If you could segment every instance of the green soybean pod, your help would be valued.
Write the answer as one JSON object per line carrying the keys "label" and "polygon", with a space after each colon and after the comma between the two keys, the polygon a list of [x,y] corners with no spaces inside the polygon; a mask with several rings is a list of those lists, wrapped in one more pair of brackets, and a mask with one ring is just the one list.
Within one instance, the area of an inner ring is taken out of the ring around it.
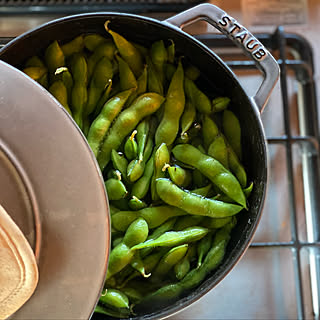
{"label": "green soybean pod", "polygon": [[251,183],[248,187],[243,190],[244,193],[247,199],[249,198],[253,189],[253,185],[254,185],[252,181]]}
{"label": "green soybean pod", "polygon": [[109,288],[107,288],[102,294],[99,299],[99,302],[116,308],[129,308],[129,300],[127,296],[122,292],[120,290]]}
{"label": "green soybean pod", "polygon": [[96,65],[93,72],[88,90],[88,99],[86,107],[84,111],[84,117],[88,116],[93,113],[98,102],[104,90],[109,83],[112,79],[113,75],[112,65],[110,61],[107,57],[103,57]]}
{"label": "green soybean pod", "polygon": [[132,160],[137,157],[138,151],[138,146],[135,137],[137,133],[137,130],[134,130],[131,134],[130,136],[125,143],[124,148],[124,153],[126,157],[128,160]]}
{"label": "green soybean pod", "polygon": [[171,218],[179,216],[187,215],[187,212],[178,208],[172,206],[165,205],[161,206],[149,207],[136,211],[119,211],[112,215],[112,225],[114,229],[121,232],[125,231],[132,222],[139,217],[143,217],[147,222],[150,229],[158,227],[165,222]]}
{"label": "green soybean pod", "polygon": [[169,174],[171,180],[177,185],[184,188],[190,185],[192,179],[192,175],[191,172],[177,165],[169,166],[171,165],[167,165],[163,168],[167,167],[166,168]]}
{"label": "green soybean pod", "polygon": [[210,249],[212,244],[212,233],[208,233],[207,235],[198,242],[197,249],[198,258],[197,267],[200,267],[203,261],[203,260]]}
{"label": "green soybean pod", "polygon": [[85,35],[83,41],[84,41],[84,45],[88,50],[92,52],[96,49],[98,45],[107,41],[109,41],[108,40],[99,34],[87,34],[89,35]]}
{"label": "green soybean pod", "polygon": [[[153,240],[157,238],[166,232],[172,230],[177,218],[176,217],[172,217],[153,230],[152,234],[149,235],[147,239],[148,240]],[[144,248],[146,249],[142,249],[139,251],[142,257],[144,257],[148,256],[153,249],[151,248]]]}
{"label": "green soybean pod", "polygon": [[25,64],[25,68],[30,67],[44,67],[45,69],[45,65],[41,59],[37,56],[33,56],[27,60]]}
{"label": "green soybean pod", "polygon": [[151,247],[173,247],[188,243],[197,241],[203,238],[207,234],[209,230],[207,228],[199,227],[191,227],[181,231],[169,231],[160,236],[154,240],[148,240],[144,242],[140,243],[136,245],[131,248],[132,250],[136,250]]}
{"label": "green soybean pod", "polygon": [[[97,103],[92,117],[95,118],[99,115],[104,105],[108,100],[109,99],[112,88],[112,85],[113,83],[111,79],[109,82],[105,87],[102,94]],[[120,91],[116,93],[114,94],[120,93]],[[131,98],[131,95],[130,96]]]}
{"label": "green soybean pod", "polygon": [[205,115],[202,120],[202,134],[204,146],[207,151],[210,145],[218,134],[219,134],[219,129],[214,121],[210,116],[206,115]]}
{"label": "green soybean pod", "polygon": [[174,64],[175,56],[175,44],[173,40],[169,39],[170,43],[170,44],[167,48],[167,59],[170,64]]}
{"label": "green soybean pod", "polygon": [[107,21],[104,26],[105,26],[106,31],[111,35],[118,50],[121,56],[128,64],[136,77],[140,76],[142,72],[143,68],[143,60],[142,56],[140,52],[137,48],[121,35],[114,31],[110,29],[108,25],[109,25],[110,21]]}
{"label": "green soybean pod", "polygon": [[149,92],[155,92],[161,94],[159,95],[163,95],[164,89],[163,90],[163,85],[161,81],[158,76],[157,72],[150,57],[148,55],[146,58],[146,62],[148,67],[147,82],[147,87]]}
{"label": "green soybean pod", "polygon": [[182,115],[180,121],[181,132],[181,136],[185,135],[189,129],[190,129],[196,118],[196,110],[194,106],[191,102],[190,100],[186,100],[185,105],[185,107]]}
{"label": "green soybean pod", "polygon": [[152,273],[151,281],[152,279],[156,279],[158,280],[162,278],[167,275],[170,270],[179,262],[181,261],[186,254],[186,253],[188,249],[188,244],[184,244],[179,246],[174,247],[167,252],[161,259]]}
{"label": "green soybean pod", "polygon": [[113,166],[116,170],[119,170],[122,176],[122,177],[126,177],[127,168],[128,164],[128,161],[122,153],[118,153],[114,148],[111,153],[111,159]]}
{"label": "green soybean pod", "polygon": [[143,199],[146,195],[149,189],[154,170],[154,157],[152,157],[147,161],[143,175],[133,184],[131,192],[132,196],[134,196],[140,199]]}
{"label": "green soybean pod", "polygon": [[104,41],[97,46],[92,54],[89,56],[88,61],[88,79],[90,79],[92,75],[94,69],[97,63],[104,57],[107,57],[111,62],[114,58],[115,52],[116,52],[116,48],[114,44],[111,39],[106,39],[106,41]]}
{"label": "green soybean pod", "polygon": [[150,50],[150,56],[153,63],[157,72],[159,78],[162,83],[164,82],[164,65],[167,61],[168,58],[167,51],[164,44],[163,40],[159,40],[152,43]]}
{"label": "green soybean pod", "polygon": [[242,188],[246,187],[247,183],[247,177],[246,172],[244,168],[236,154],[229,144],[227,144],[228,160],[230,170],[237,178]]}
{"label": "green soybean pod", "polygon": [[138,159],[134,159],[128,164],[127,173],[127,179],[132,183],[136,181],[143,175],[145,168],[145,162],[143,161],[139,161]]}
{"label": "green soybean pod", "polygon": [[87,70],[87,63],[85,58],[82,54],[76,53],[73,57],[71,61],[71,69],[74,83],[71,94],[71,105],[74,119],[80,128],[81,130],[83,127],[83,111],[86,105],[87,101],[87,75],[88,77]]}
{"label": "green soybean pod", "polygon": [[223,227],[229,223],[232,222],[232,223],[237,220],[236,219],[235,216],[231,216],[229,217],[219,218],[215,218],[205,217],[203,221],[202,221],[200,225],[206,227],[210,229],[219,229]]}
{"label": "green soybean pod", "polygon": [[191,80],[194,81],[198,79],[200,75],[200,73],[199,69],[192,65],[188,65],[185,69],[185,76]]}
{"label": "green soybean pod", "polygon": [[71,74],[68,68],[66,67],[61,67],[57,69],[56,68],[55,74],[54,72],[55,76],[54,79],[59,80],[61,80],[64,84],[67,90],[68,96],[68,101],[71,102],[71,96],[73,84],[73,79]]}
{"label": "green soybean pod", "polygon": [[164,105],[164,110],[162,119],[157,128],[155,135],[155,142],[158,147],[162,143],[166,143],[167,146],[169,146],[173,143],[177,136],[179,129],[179,124],[180,118],[184,110],[185,101],[185,97],[183,84],[184,78],[184,73],[181,61],[179,61],[178,67],[172,78],[171,82],[169,86]]}
{"label": "green soybean pod", "polygon": [[[190,227],[196,226],[201,224],[200,223],[206,218],[202,216],[192,215],[188,215],[184,216],[178,217],[174,226],[174,230],[176,231],[180,231]],[[200,225],[205,227],[205,225],[202,224]]]}
{"label": "green soybean pod", "polygon": [[61,49],[65,57],[68,57],[75,53],[79,52],[83,52],[82,51],[84,47],[84,40],[82,35],[81,35],[79,36],[78,36],[72,40],[66,43],[61,46]]}
{"label": "green soybean pod", "polygon": [[227,169],[229,169],[228,151],[226,143],[224,138],[222,135],[218,134],[211,143],[208,148],[208,150],[207,154],[212,157],[218,161]]}
{"label": "green soybean pod", "polygon": [[190,100],[198,111],[205,114],[210,114],[211,112],[211,103],[208,97],[198,88],[194,82],[186,77],[185,76],[184,83],[184,87],[187,98]]}
{"label": "green soybean pod", "polygon": [[131,248],[136,245],[144,242],[147,238],[149,230],[146,221],[142,218],[138,218],[131,223],[127,229],[123,239],[123,242],[117,245],[110,253],[106,279],[110,278],[115,274],[120,271],[130,263],[133,257],[135,252]]}
{"label": "green soybean pod", "polygon": [[23,69],[23,72],[31,78],[36,81],[40,81],[38,80],[47,73],[47,69],[46,67],[34,66],[32,67],[27,67]]}
{"label": "green soybean pod", "polygon": [[68,96],[67,89],[62,81],[56,81],[52,83],[52,84],[49,88],[49,92],[55,97],[66,110],[72,117],[72,113],[68,104]]}
{"label": "green soybean pod", "polygon": [[229,110],[225,110],[223,113],[222,125],[223,127],[224,135],[226,136],[227,140],[237,155],[241,162],[242,157],[241,140],[241,129],[239,120],[233,112]]}
{"label": "green soybean pod", "polygon": [[[126,90],[108,100],[103,107],[102,111],[98,116],[93,122],[89,130],[87,138],[89,144],[95,156],[98,157],[100,150],[100,148],[104,140],[108,130],[111,124],[118,114],[119,114],[128,98],[132,92],[132,90]],[[122,174],[124,173],[120,171]]]}
{"label": "green soybean pod", "polygon": [[213,185],[209,184],[208,185],[204,187],[191,190],[189,191],[192,193],[198,194],[198,195],[202,196],[207,197],[212,188],[212,186]]}
{"label": "green soybean pod", "polygon": [[113,200],[119,200],[123,198],[127,195],[128,192],[123,182],[118,179],[110,178],[105,183],[105,185],[106,191],[108,195],[108,199]]}
{"label": "green soybean pod", "polygon": [[202,153],[196,148],[190,145],[181,144],[176,146],[172,150],[173,154],[176,159],[194,167],[200,171],[204,175],[225,194],[245,208],[246,208],[246,199],[239,183],[235,176],[231,172],[226,169],[216,160]]}
{"label": "green soybean pod", "polygon": [[170,161],[170,154],[166,144],[162,143],[156,150],[154,156],[154,170],[151,182],[151,197],[153,201],[159,200],[160,199],[156,188],[156,181],[158,178],[165,177],[165,165],[169,163]]}
{"label": "green soybean pod", "polygon": [[45,61],[48,68],[50,72],[54,72],[56,69],[65,65],[65,57],[61,48],[57,41],[55,40],[48,46],[45,52]]}
{"label": "green soybean pod", "polygon": [[170,181],[169,179],[161,178],[157,180],[156,185],[158,193],[161,199],[168,204],[179,208],[184,210],[189,213],[195,215],[207,216],[217,218],[225,217],[234,215],[241,211],[244,207],[237,205],[223,202],[203,197],[189,192],[181,189]]}
{"label": "green soybean pod", "polygon": [[212,112],[220,112],[224,110],[228,107],[231,100],[227,97],[217,97],[212,100]]}
{"label": "green soybean pod", "polygon": [[[183,258],[183,259],[178,262],[174,267],[174,271],[177,279],[180,280],[184,278],[189,271],[191,266],[192,265],[190,265],[196,253],[196,247],[195,245],[196,243],[189,245],[188,250],[186,254]],[[200,242],[202,240],[201,238]]]}
{"label": "green soybean pod", "polygon": [[117,149],[121,144],[123,140],[137,125],[143,118],[155,112],[160,106],[164,100],[163,97],[155,93],[147,93],[140,96],[134,101],[130,107],[120,113],[111,128],[109,134],[104,141],[97,159],[100,166],[101,170],[103,170],[109,162],[112,149]]}
{"label": "green soybean pod", "polygon": [[147,207],[147,204],[143,201],[134,196],[133,195],[129,202],[129,207],[133,210],[139,210],[143,209]]}
{"label": "green soybean pod", "polygon": [[116,58],[118,62],[119,66],[119,72],[120,84],[121,90],[125,90],[133,88],[137,89],[138,86],[137,81],[135,76],[131,70],[127,62],[118,55],[116,55]]}
{"label": "green soybean pod", "polygon": [[148,76],[147,65],[145,65],[142,73],[137,80],[137,88],[130,97],[127,103],[127,105],[131,105],[132,102],[139,96],[147,91],[147,80]]}

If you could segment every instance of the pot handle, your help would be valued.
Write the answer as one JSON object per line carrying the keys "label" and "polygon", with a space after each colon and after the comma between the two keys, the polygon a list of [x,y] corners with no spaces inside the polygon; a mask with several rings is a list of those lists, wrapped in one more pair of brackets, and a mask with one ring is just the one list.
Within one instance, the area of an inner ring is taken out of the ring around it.
{"label": "pot handle", "polygon": [[264,73],[264,79],[256,93],[252,99],[258,107],[261,113],[262,112],[279,77],[280,70],[278,64],[274,58],[266,48],[245,28],[225,12],[212,4],[204,3],[182,12],[172,17],[171,17],[164,21],[179,28],[182,28],[195,22],[203,19],[223,33],[237,45],[250,57],[254,60],[257,66]]}

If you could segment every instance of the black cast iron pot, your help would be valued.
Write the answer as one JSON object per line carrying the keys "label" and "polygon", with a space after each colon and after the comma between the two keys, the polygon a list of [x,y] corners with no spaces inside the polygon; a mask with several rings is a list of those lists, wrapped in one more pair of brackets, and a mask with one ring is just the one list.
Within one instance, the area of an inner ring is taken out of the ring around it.
{"label": "black cast iron pot", "polygon": [[[279,69],[275,60],[259,41],[235,20],[219,8],[209,4],[202,4],[161,22],[153,19],[135,15],[116,13],[98,13],[82,14],[63,18],[50,22],[32,30],[18,37],[5,46],[0,52],[0,59],[16,67],[20,67],[27,58],[40,53],[55,39],[64,43],[82,33],[99,33],[105,36],[104,24],[106,20],[111,20],[110,25],[114,31],[118,32],[130,40],[146,46],[159,39],[171,39],[175,42],[177,53],[182,55],[201,71],[201,81],[206,88],[212,88],[215,92],[231,97],[233,102],[233,110],[240,119],[242,130],[243,162],[248,174],[248,181],[254,181],[254,188],[249,201],[249,211],[243,211],[238,216],[238,223],[232,234],[224,260],[216,270],[202,283],[195,289],[166,307],[153,305],[136,316],[144,319],[161,318],[174,314],[189,305],[201,297],[220,282],[230,271],[247,249],[259,222],[265,197],[267,182],[267,153],[265,136],[260,117],[261,112],[278,78]],[[204,45],[179,28],[199,20],[205,20],[225,34],[237,44],[253,59],[264,74],[264,79],[258,91],[254,97],[248,96],[233,73],[220,58]]]}

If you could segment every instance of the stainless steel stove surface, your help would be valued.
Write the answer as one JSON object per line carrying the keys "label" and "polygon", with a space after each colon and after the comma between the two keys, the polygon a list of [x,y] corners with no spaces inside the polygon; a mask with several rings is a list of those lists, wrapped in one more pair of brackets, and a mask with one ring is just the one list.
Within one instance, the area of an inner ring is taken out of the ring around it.
{"label": "stainless steel stove surface", "polygon": [[[221,283],[197,302],[169,319],[319,319],[320,276],[319,225],[320,203],[319,199],[320,181],[319,141],[317,97],[314,79],[315,74],[312,50],[309,43],[299,36],[285,32],[281,27],[273,32],[258,34],[259,38],[272,52],[278,60],[281,70],[281,77],[262,115],[263,122],[268,140],[270,174],[268,192],[262,218],[252,244],[240,261]],[[197,37],[223,58],[236,73],[248,94],[253,95],[261,82],[262,76],[253,63],[249,61],[223,36],[205,33],[206,29],[201,26],[195,32]],[[38,19],[7,18],[7,23],[0,19],[0,36],[6,37],[15,36],[9,26],[15,20],[23,24],[17,29],[22,32],[38,24],[53,19],[53,16],[42,16]],[[171,14],[166,13],[162,16],[150,13],[151,16],[164,17]],[[6,43],[9,39],[1,38],[0,43]]]}

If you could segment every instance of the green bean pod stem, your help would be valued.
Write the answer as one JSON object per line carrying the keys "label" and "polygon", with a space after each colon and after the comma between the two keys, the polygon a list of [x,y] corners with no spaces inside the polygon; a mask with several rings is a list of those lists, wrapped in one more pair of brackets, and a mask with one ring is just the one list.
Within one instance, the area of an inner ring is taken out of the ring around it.
{"label": "green bean pod stem", "polygon": [[121,144],[123,140],[136,126],[143,118],[155,112],[160,106],[164,100],[163,97],[155,93],[147,93],[140,96],[134,101],[130,107],[120,113],[112,126],[108,135],[104,141],[97,159],[102,171],[110,161],[111,151],[113,149],[117,149]]}
{"label": "green bean pod stem", "polygon": [[168,179],[162,178],[158,178],[156,184],[157,190],[162,200],[168,204],[179,208],[184,210],[189,213],[195,215],[207,216],[215,218],[219,218],[224,217],[235,215],[243,209],[242,206],[227,203],[220,201],[214,200],[197,195],[181,189],[173,183]]}
{"label": "green bean pod stem", "polygon": [[174,147],[172,151],[176,159],[191,165],[200,171],[204,175],[210,179],[220,190],[242,206],[246,208],[246,199],[244,195],[240,185],[238,181],[232,173],[226,169],[216,160],[202,153],[196,148],[190,145],[185,144],[181,144]]}

